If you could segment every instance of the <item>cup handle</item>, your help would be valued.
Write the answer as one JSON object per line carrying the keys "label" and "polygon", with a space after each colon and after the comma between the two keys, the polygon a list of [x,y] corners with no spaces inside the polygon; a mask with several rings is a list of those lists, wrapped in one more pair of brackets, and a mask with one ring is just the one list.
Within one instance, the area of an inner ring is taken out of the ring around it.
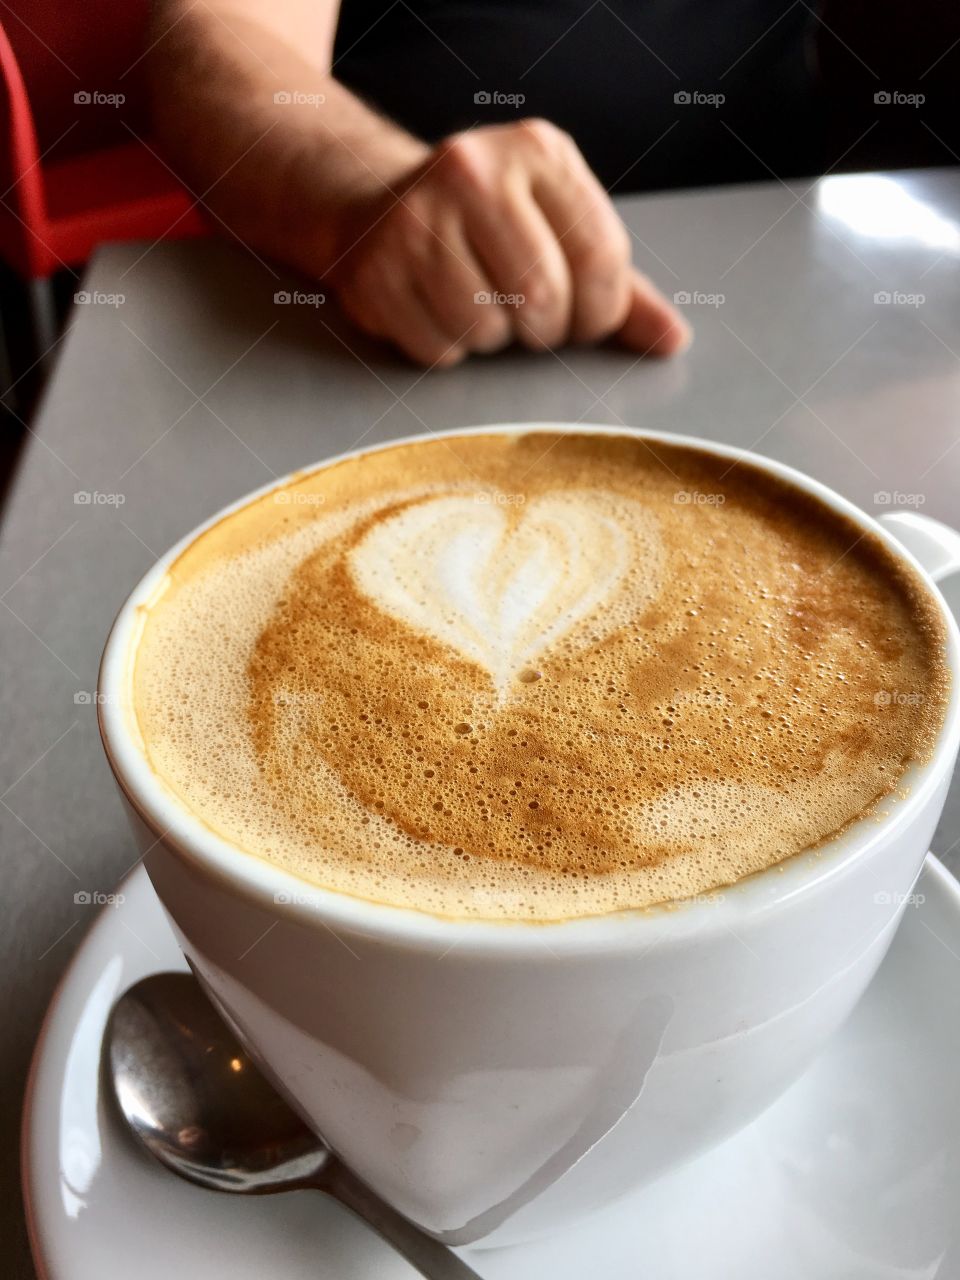
{"label": "cup handle", "polygon": [[936,583],[960,569],[960,533],[939,521],[912,511],[896,511],[880,515],[879,520],[897,540],[916,558]]}
{"label": "cup handle", "polygon": [[960,533],[936,519],[910,511],[894,511],[879,516],[880,522],[915,558],[939,586],[952,612],[960,620]]}

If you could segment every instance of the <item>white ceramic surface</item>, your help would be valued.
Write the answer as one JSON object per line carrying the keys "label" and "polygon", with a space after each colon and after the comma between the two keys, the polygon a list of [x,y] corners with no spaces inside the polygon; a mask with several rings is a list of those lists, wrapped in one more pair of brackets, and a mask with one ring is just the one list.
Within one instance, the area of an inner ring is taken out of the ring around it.
{"label": "white ceramic surface", "polygon": [[[126,797],[149,875],[199,976],[279,1086],[364,1180],[415,1222],[452,1243],[511,1242],[560,1227],[705,1150],[755,1117],[793,1082],[851,1011],[886,952],[907,902],[941,810],[960,740],[958,679],[933,761],[908,773],[904,794],[818,851],[668,913],[614,915],[554,925],[460,924],[318,890],[229,846],[171,800],[139,752],[130,724],[130,659],[143,605],[161,584],[176,547],[143,579],[118,617],[103,659],[99,710],[107,753]],[[686,440],[726,458],[748,460],[814,494],[911,558],[881,526],[824,486],[784,466],[728,446]],[[960,677],[960,636],[947,611],[950,665]]]}
{"label": "white ceramic surface", "polygon": [[[850,1020],[799,1082],[750,1126],[694,1163],[549,1240],[502,1250],[464,1252],[487,1280],[772,1280],[957,1280],[960,1272],[960,1098],[954,1082],[960,1051],[960,885],[931,857],[884,965]],[[25,1183],[34,1253],[42,1280],[171,1280],[412,1280],[414,1273],[339,1207],[312,1191],[247,1201],[198,1189],[179,1181],[136,1150],[102,1094],[98,1072],[103,1027],[111,1003],[126,987],[151,971],[184,967],[179,949],[144,872],[139,868],[121,887],[123,905],[105,909],[78,953],[50,1011],[34,1062],[24,1131]]]}

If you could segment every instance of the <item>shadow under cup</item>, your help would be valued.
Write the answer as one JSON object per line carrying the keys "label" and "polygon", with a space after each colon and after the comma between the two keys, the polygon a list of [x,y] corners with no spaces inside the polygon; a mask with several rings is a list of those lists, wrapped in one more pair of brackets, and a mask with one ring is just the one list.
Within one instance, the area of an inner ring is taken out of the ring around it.
{"label": "shadow under cup", "polygon": [[[455,921],[324,891],[230,845],[177,803],[151,770],[139,744],[131,700],[132,662],[143,614],[171,563],[202,530],[197,530],[159,562],[135,589],[115,622],[103,656],[98,703],[102,737],[147,869],[184,952],[206,988],[275,1084],[361,1178],[411,1220],[449,1243],[510,1243],[563,1226],[711,1146],[755,1117],[797,1077],[852,1009],[884,957],[919,871],[946,797],[960,738],[958,629],[944,606],[953,688],[934,757],[908,773],[898,796],[818,850],[676,907],[544,924]],[[822,499],[919,567],[888,532],[839,496],[791,469],[736,449],[689,438],[646,436],[761,467]],[[542,424],[475,428],[516,434]]]}

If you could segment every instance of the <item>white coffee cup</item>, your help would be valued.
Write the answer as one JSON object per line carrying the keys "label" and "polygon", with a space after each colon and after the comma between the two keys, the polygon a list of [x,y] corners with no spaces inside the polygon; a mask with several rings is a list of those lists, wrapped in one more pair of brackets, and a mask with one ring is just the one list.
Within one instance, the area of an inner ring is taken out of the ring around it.
{"label": "white coffee cup", "polygon": [[[720,1141],[762,1111],[797,1077],[854,1006],[880,963],[910,896],[944,802],[960,742],[960,635],[944,604],[953,688],[933,759],[909,772],[899,793],[823,848],[676,908],[547,924],[458,922],[324,891],[231,846],[178,804],[147,764],[131,708],[132,659],[147,605],[196,531],[161,559],[136,587],[113,626],[102,661],[98,705],[104,746],[128,807],[146,866],[186,955],[211,995],[276,1084],[360,1177],[409,1218],[448,1243],[507,1243],[562,1226]],[[960,569],[960,535],[922,515],[894,513],[877,522],[819,483],[781,464],[707,441],[648,433],[647,438],[688,444],[728,459],[748,461],[814,495],[876,535],[932,582]],[[473,429],[517,433],[558,425],[529,423]],[[570,430],[623,433],[579,424]]]}

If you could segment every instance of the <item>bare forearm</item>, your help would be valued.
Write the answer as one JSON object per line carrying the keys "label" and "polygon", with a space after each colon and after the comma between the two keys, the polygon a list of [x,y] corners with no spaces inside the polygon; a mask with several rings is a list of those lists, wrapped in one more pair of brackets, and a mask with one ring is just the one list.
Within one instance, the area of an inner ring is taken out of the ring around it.
{"label": "bare forearm", "polygon": [[188,0],[161,0],[155,11],[153,61],[155,116],[162,140],[191,188],[237,238],[314,274],[322,274],[359,234],[358,209],[370,216],[428,155],[427,146],[372,111],[332,76],[321,32],[315,49],[295,47],[246,14],[226,8],[189,7]]}
{"label": "bare forearm", "polygon": [[656,289],[630,267],[630,238],[573,140],[545,121],[524,120],[452,134],[431,148],[374,112],[335,80],[331,59],[341,0],[157,0],[152,49],[157,122],[164,141],[188,183],[224,228],[246,243],[331,284],[345,313],[365,332],[394,342],[416,361],[429,366],[454,364],[469,352],[490,352],[516,339],[532,347],[596,341],[617,332],[632,348],[665,354],[680,349],[690,339],[687,327]]}

